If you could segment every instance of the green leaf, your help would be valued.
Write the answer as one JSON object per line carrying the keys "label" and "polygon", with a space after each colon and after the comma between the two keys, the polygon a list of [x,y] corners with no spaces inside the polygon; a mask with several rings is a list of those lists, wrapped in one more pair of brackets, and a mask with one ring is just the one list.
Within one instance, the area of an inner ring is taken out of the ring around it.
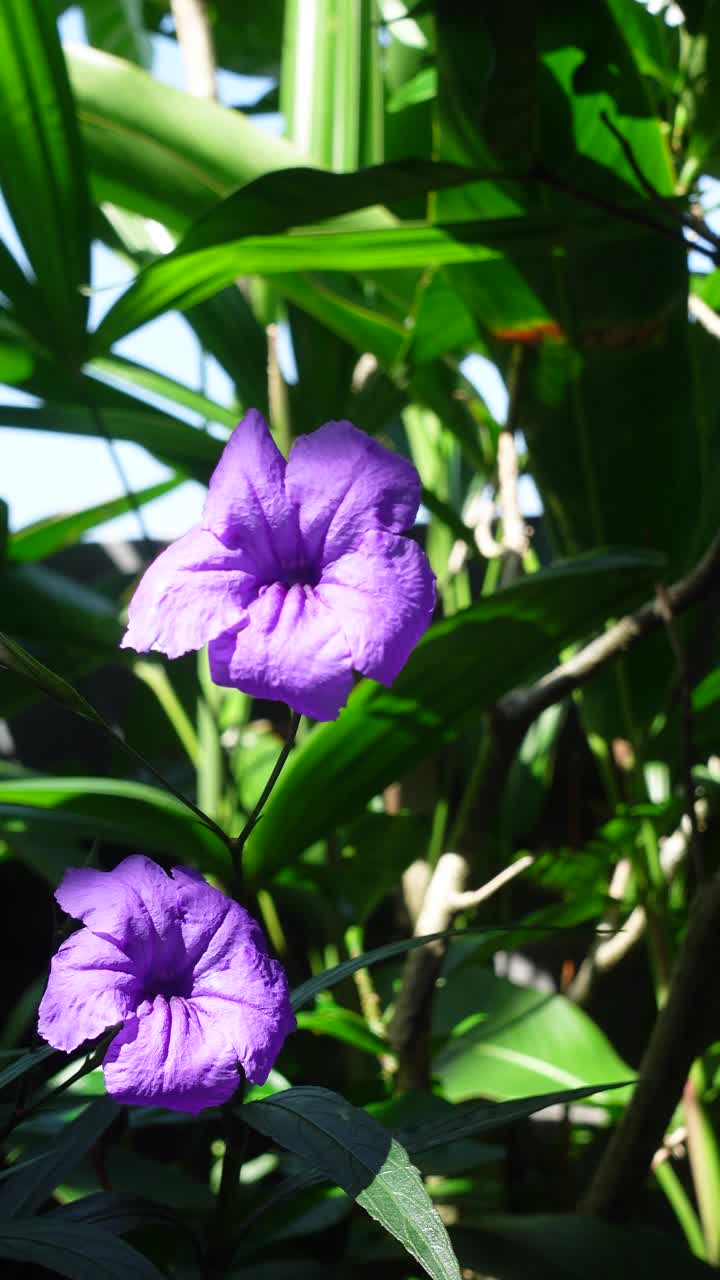
{"label": "green leaf", "polygon": [[389,1047],[386,1042],[369,1029],[361,1016],[341,1006],[328,1004],[308,1012],[300,1012],[297,1016],[298,1029],[308,1031],[321,1036],[326,1036],[347,1043],[360,1050],[373,1056],[377,1056],[389,1053]]}
{"label": "green leaf", "polygon": [[4,1088],[29,1071],[57,1051],[50,1046],[45,1045],[37,1049],[19,1056],[5,1068],[0,1071],[0,1089]]}
{"label": "green leaf", "polygon": [[304,869],[333,899],[349,903],[354,923],[364,923],[383,898],[396,887],[404,870],[415,859],[425,856],[430,835],[430,825],[427,819],[417,814],[392,815],[366,812],[351,824],[344,834],[343,844],[336,860],[328,866],[308,866]]}
{"label": "green leaf", "polygon": [[644,1274],[658,1280],[710,1280],[714,1270],[693,1257],[676,1237],[643,1226],[620,1227],[581,1215],[539,1215],[483,1217],[479,1230],[453,1230],[452,1237],[463,1266],[502,1280],[606,1280],[610,1274],[618,1280],[635,1280]]}
{"label": "green leaf", "polygon": [[59,514],[34,523],[16,531],[9,539],[8,558],[14,562],[32,561],[41,559],[77,542],[83,533],[112,518],[150,502],[176,488],[187,478],[177,473],[169,479],[135,492],[132,502],[128,496],[124,496],[69,514]]}
{"label": "green leaf", "polygon": [[96,650],[122,663],[125,657],[117,652],[123,630],[114,605],[106,596],[40,564],[8,564],[2,575],[3,621],[5,626],[21,634],[29,640],[36,640],[44,644],[50,634],[54,646],[68,645],[91,651]]}
{"label": "green leaf", "polygon": [[125,382],[155,394],[202,415],[206,422],[219,423],[232,429],[237,425],[239,414],[237,409],[228,409],[182,383],[128,359],[114,355],[93,360],[87,365],[90,372],[117,382],[121,385]]}
{"label": "green leaf", "polygon": [[0,84],[0,118],[2,122],[2,145],[0,149],[0,181],[7,204],[42,292],[43,306],[36,309],[34,333],[50,342],[60,355],[78,365],[83,354],[87,301],[80,291],[90,278],[90,208],[83,155],[73,101],[57,31],[55,5],[49,0],[6,0],[0,7],[0,58],[4,69]]}
{"label": "green leaf", "polygon": [[453,930],[403,939],[397,942],[386,944],[359,955],[330,968],[308,979],[291,993],[291,1004],[294,1011],[298,1011],[318,994],[341,982],[358,970],[398,956],[432,941],[473,933],[491,934],[504,931],[504,927],[499,929],[491,927],[479,930]]}
{"label": "green leaf", "polygon": [[[412,1156],[481,1133],[490,1132],[536,1113],[547,1107],[558,1105],[566,1106],[589,1097],[598,1092],[596,1085],[526,1097],[503,1103],[459,1104],[454,1107],[451,1114],[436,1121],[399,1132],[398,1136]],[[603,1086],[610,1091],[622,1087],[614,1084]]]}
{"label": "green leaf", "polygon": [[187,310],[233,282],[240,274],[281,275],[319,271],[377,271],[489,262],[502,258],[504,252],[525,246],[544,258],[565,243],[575,241],[597,243],[598,237],[618,238],[620,225],[591,211],[580,213],[560,226],[558,220],[541,214],[534,218],[510,218],[447,226],[402,226],[364,231],[299,231],[292,234],[253,236],[186,252],[179,250],[146,267],[102,320],[90,344],[94,354],[103,354],[118,339],[170,309]]}
{"label": "green leaf", "polygon": [[372,796],[449,739],[469,709],[476,715],[510,689],[541,674],[564,646],[577,641],[652,593],[662,561],[642,553],[611,552],[564,563],[530,577],[431,627],[390,690],[369,681],[361,682],[337,722],[314,729],[291,758],[245,850],[246,875],[255,878],[291,861],[299,851],[362,809]]}
{"label": "green leaf", "polygon": [[[206,433],[176,419],[160,413],[148,407],[128,408],[104,407],[102,412],[108,433],[114,440],[129,440],[146,448],[160,460],[185,471],[202,483],[207,483],[222,451],[222,443]],[[0,425],[97,437],[99,433],[97,422],[86,407],[72,404],[48,405],[37,406],[0,405]]]}
{"label": "green leaf", "polygon": [[36,659],[6,633],[0,632],[0,668],[5,667],[15,672],[48,696],[83,717],[106,727],[105,723],[89,702],[68,682]]}
{"label": "green leaf", "polygon": [[21,1220],[0,1224],[0,1257],[16,1263],[40,1266],[52,1273],[59,1274],[71,1280],[162,1280],[162,1274],[154,1265],[128,1244],[101,1229],[73,1223],[64,1224],[53,1217]]}
{"label": "green leaf", "polygon": [[353,172],[335,173],[316,168],[296,168],[264,174],[220,202],[194,223],[178,245],[176,253],[183,254],[257,235],[271,235],[280,231],[324,221],[377,204],[381,205],[429,193],[447,186],[461,185],[475,178],[474,171],[456,165],[443,165],[420,159],[407,160],[361,168]]}
{"label": "green leaf", "polygon": [[13,384],[22,383],[31,373],[34,367],[35,359],[33,352],[28,347],[16,342],[0,341],[0,381],[4,384]]}
{"label": "green leaf", "polygon": [[128,1192],[98,1192],[60,1206],[53,1211],[47,1220],[55,1222],[83,1224],[102,1229],[116,1235],[123,1235],[140,1227],[157,1224],[171,1226],[177,1231],[187,1231],[187,1225],[183,1218],[172,1212],[165,1206]]}
{"label": "green leaf", "polygon": [[91,49],[75,48],[66,55],[90,171],[94,198],[155,218],[174,230],[184,230],[187,224],[240,185],[272,169],[284,169],[303,163],[304,157],[286,141],[258,128],[240,113],[214,103],[202,101],[162,83],[132,64]]}
{"label": "green leaf", "polygon": [[65,1179],[121,1112],[121,1107],[108,1096],[97,1099],[84,1108],[78,1117],[63,1129],[58,1139],[45,1153],[42,1160],[29,1164],[0,1188],[0,1219],[15,1218],[25,1213],[31,1214],[45,1201],[59,1183]]}
{"label": "green leaf", "polygon": [[444,1225],[433,1206],[416,1169],[412,1166],[404,1149],[376,1120],[329,1090],[313,1087],[300,1087],[278,1094],[267,1100],[248,1104],[243,1110],[243,1116],[251,1126],[320,1170],[360,1204],[437,1280],[459,1280],[460,1273]]}
{"label": "green leaf", "polygon": [[148,34],[143,25],[143,11],[142,0],[82,0],[82,8],[89,44],[108,53],[135,63],[149,70],[152,63],[152,45]]}
{"label": "green leaf", "polygon": [[[436,1036],[450,1036],[433,1060],[433,1072],[442,1080],[444,1095],[453,1102],[479,1096],[501,1099],[523,1099],[530,1094],[549,1087],[573,1089],[595,1084],[599,1090],[604,1082],[627,1082],[633,1074],[589,1016],[563,996],[519,987],[483,968],[471,958],[450,971],[435,998],[433,1030]],[[616,1094],[613,1100],[618,1104],[626,1099]]]}
{"label": "green leaf", "polygon": [[698,712],[709,707],[720,699],[720,666],[711,672],[692,690],[692,706],[694,711]]}
{"label": "green leaf", "polygon": [[30,832],[49,831],[62,839],[100,839],[121,845],[130,845],[148,853],[156,851],[195,863],[204,868],[226,873],[228,868],[227,850],[218,837],[172,795],[145,784],[120,780],[85,777],[31,777],[0,781],[0,823],[24,821]]}
{"label": "green leaf", "polygon": [[435,66],[425,66],[411,79],[404,82],[391,96],[388,100],[386,106],[387,111],[392,114],[399,112],[410,106],[434,99],[437,92],[437,72]]}

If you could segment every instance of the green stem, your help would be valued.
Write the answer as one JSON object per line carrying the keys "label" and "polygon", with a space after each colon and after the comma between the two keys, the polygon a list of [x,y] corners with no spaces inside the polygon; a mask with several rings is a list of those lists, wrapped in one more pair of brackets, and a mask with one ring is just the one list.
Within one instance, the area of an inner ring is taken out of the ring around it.
{"label": "green stem", "polygon": [[223,1270],[231,1259],[234,1243],[237,1191],[248,1139],[248,1128],[236,1110],[239,1098],[244,1090],[244,1078],[239,1093],[225,1107],[226,1142],[220,1184],[217,1195],[214,1220],[208,1254],[209,1264]]}
{"label": "green stem", "polygon": [[193,725],[175,691],[164,667],[158,663],[138,660],[132,663],[133,673],[152,690],[176,733],[192,765],[197,767],[199,748],[198,738]]}
{"label": "green stem", "polygon": [[221,814],[223,794],[224,772],[224,761],[217,716],[220,700],[222,696],[220,689],[211,682],[206,649],[198,654],[198,680],[200,692],[197,702],[196,718],[198,743],[198,753],[196,763],[197,801],[202,810],[217,819]]}
{"label": "green stem", "polygon": [[243,848],[260,817],[265,804],[271,793],[279,777],[293,747],[301,719],[301,713],[292,710],[289,733],[260,797],[239,835],[229,841],[232,856],[235,870],[236,881],[239,885],[241,875],[241,861]]}
{"label": "green stem", "polygon": [[709,1263],[716,1266],[720,1263],[720,1154],[717,1138],[702,1100],[705,1089],[705,1074],[702,1062],[698,1059],[692,1066],[683,1096],[683,1101],[688,1137],[688,1152],[705,1244],[705,1255]]}
{"label": "green stem", "polygon": [[99,405],[90,391],[86,381],[85,390],[87,403],[90,415],[94,422],[100,435],[104,438],[115,470],[121,486],[137,522],[141,539],[145,542],[151,541],[150,535],[145,522],[141,507],[136,495],[131,486],[115,442],[108,428],[101,411]]}
{"label": "green stem", "polygon": [[706,1260],[705,1243],[701,1226],[697,1214],[685,1189],[673,1166],[670,1157],[658,1162],[654,1168],[655,1177],[667,1198],[684,1233],[691,1251],[702,1260]]}

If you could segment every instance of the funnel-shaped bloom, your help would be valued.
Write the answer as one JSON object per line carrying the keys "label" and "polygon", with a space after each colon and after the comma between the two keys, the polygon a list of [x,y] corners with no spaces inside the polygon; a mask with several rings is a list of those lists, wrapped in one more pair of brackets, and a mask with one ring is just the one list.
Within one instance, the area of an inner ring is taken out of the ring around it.
{"label": "funnel-shaped bloom", "polygon": [[130,856],[110,872],[88,869],[69,869],[55,895],[62,909],[86,925],[66,940],[53,959],[48,984],[39,1009],[38,1031],[53,1047],[69,1052],[120,1023],[122,1027],[109,1044],[103,1066],[107,1091],[121,1103],[160,1106],[193,1114],[227,1100],[239,1086],[238,1063],[251,1083],[264,1083],[288,1033],[295,1029],[284,970],[279,962],[269,957],[261,928],[243,908],[209,885],[194,870],[174,867],[171,878],[155,863],[143,856]]}
{"label": "funnel-shaped bloom", "polygon": [[210,671],[215,683],[239,688],[255,697],[286,701],[294,709],[321,720],[335,719],[351,692],[354,670],[390,685],[430,623],[435,597],[434,579],[424,552],[413,540],[399,535],[413,524],[420,498],[420,484],[415,467],[345,421],[332,422],[295,441],[287,464],[275,445],[262,414],[252,409],[232,434],[211,480],[202,522],[163,552],[147,570],[129,606],[129,626],[122,645],[141,651],[157,649],[174,658],[209,641]]}

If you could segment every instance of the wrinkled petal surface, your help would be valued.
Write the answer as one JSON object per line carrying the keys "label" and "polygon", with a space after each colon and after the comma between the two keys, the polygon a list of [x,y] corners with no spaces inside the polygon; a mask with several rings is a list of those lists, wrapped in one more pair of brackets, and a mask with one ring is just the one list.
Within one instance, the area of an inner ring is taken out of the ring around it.
{"label": "wrinkled petal surface", "polygon": [[387,684],[392,683],[404,665],[411,651],[430,625],[435,601],[435,580],[424,552],[412,539],[381,532],[372,532],[364,535],[357,550],[344,555],[324,572],[315,594],[333,611],[346,638],[352,657],[353,666],[361,673]]}
{"label": "wrinkled petal surface", "polygon": [[221,1104],[231,1097],[239,1083],[236,1054],[220,1020],[205,1017],[187,998],[157,996],[142,1016],[131,1018],[110,1044],[103,1066],[106,1089],[118,1102],[130,1105],[158,1105],[171,1109],[195,1114],[204,1108]]}
{"label": "wrinkled petal surface", "polygon": [[267,947],[261,927],[243,907],[207,883],[199,873],[191,869],[175,867],[172,872],[177,894],[177,904],[184,947],[193,981],[210,968],[224,969],[229,967],[246,943],[266,955]]}
{"label": "wrinkled petal surface", "polygon": [[227,1100],[238,1086],[238,1061],[253,1082],[263,1083],[288,1033],[295,1028],[285,973],[279,962],[270,958],[260,925],[239,905],[211,886],[193,869],[173,868],[172,878],[146,856],[130,856],[109,873],[89,868],[68,870],[55,896],[65,911],[86,925],[63,944],[54,959],[39,1015],[39,1031],[52,1045],[68,1051],[119,1023],[125,1023],[108,1048],[104,1066],[107,1088],[120,1102],[159,1105],[192,1113]]}
{"label": "wrinkled petal surface", "polygon": [[141,989],[128,958],[111,943],[94,935],[86,929],[81,929],[64,942],[52,960],[48,983],[39,1008],[38,1029],[41,1036],[57,1049],[70,1052],[87,1040],[95,1039],[109,1027],[120,1023],[133,1014],[141,996]]}
{"label": "wrinkled petal surface", "polygon": [[312,589],[295,584],[290,587],[277,583],[267,588],[248,609],[249,624],[241,633],[221,635],[209,644],[211,678],[218,684],[239,688],[254,697],[285,701],[298,711],[320,720],[335,720],[352,687],[352,661],[347,642],[333,613],[313,593]]}
{"label": "wrinkled petal surface", "polygon": [[284,569],[302,563],[304,555],[298,529],[297,511],[285,492],[286,462],[273,440],[263,415],[253,409],[248,412],[231,436],[211,479],[202,522],[226,547],[243,551],[257,579],[266,583],[283,577]]}
{"label": "wrinkled petal surface", "polygon": [[176,892],[172,882],[159,866],[144,856],[136,855],[126,859],[110,873],[89,868],[68,869],[55,895],[62,909],[74,918],[82,921],[93,934],[110,942],[131,961],[140,980],[151,972],[179,969],[184,961]]}
{"label": "wrinkled petal surface", "polygon": [[356,548],[364,532],[377,528],[398,533],[411,527],[418,509],[421,491],[418,474],[410,462],[385,448],[347,421],[327,423],[312,434],[298,438],[292,447],[285,478],[287,493],[299,506],[301,532],[310,560],[316,564],[327,564]]}
{"label": "wrinkled petal surface", "polygon": [[130,603],[127,631],[120,645],[141,652],[158,650],[173,658],[199,648],[214,636],[232,627],[239,628],[246,624],[245,604],[255,593],[255,579],[246,571],[247,558],[236,552],[232,552],[210,533],[198,526],[173,543],[157,557],[145,573]]}

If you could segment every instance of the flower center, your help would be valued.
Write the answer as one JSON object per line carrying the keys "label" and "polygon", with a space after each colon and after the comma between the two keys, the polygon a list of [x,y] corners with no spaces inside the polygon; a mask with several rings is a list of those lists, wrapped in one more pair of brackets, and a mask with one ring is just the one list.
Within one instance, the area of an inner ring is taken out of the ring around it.
{"label": "flower center", "polygon": [[308,564],[303,564],[296,566],[283,566],[277,581],[287,587],[298,585],[314,587],[319,583],[320,576],[314,567]]}
{"label": "flower center", "polygon": [[168,974],[148,975],[143,988],[143,997],[151,1002],[156,996],[162,996],[168,1001],[174,996],[188,998],[192,993],[192,972]]}

